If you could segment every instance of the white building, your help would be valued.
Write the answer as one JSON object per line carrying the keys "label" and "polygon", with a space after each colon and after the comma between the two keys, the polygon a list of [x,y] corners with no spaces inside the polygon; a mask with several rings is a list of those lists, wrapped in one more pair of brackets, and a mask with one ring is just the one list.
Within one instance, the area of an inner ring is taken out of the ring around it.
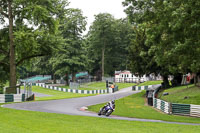
{"label": "white building", "polygon": [[140,82],[138,81],[143,82],[144,82],[148,80],[149,79],[145,76],[147,75],[144,75],[141,77],[140,78],[136,76],[129,71],[125,70],[126,71],[115,71],[115,82]]}

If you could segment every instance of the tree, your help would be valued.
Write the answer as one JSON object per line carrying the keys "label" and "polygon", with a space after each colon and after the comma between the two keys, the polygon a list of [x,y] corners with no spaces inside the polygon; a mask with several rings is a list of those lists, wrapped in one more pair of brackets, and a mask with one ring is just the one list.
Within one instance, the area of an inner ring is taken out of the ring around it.
{"label": "tree", "polygon": [[7,42],[9,41],[8,32],[8,28],[4,28],[6,29],[1,29],[0,32],[0,86],[4,86],[2,85],[5,84],[7,79],[8,79],[9,64],[8,62],[9,58],[9,54]]}
{"label": "tree", "polygon": [[11,90],[7,90],[11,93],[16,93],[15,87],[16,85],[16,67],[25,61],[35,57],[42,56],[50,53],[53,46],[51,42],[49,46],[49,43],[57,28],[58,21],[58,17],[61,17],[64,13],[66,9],[64,8],[68,5],[67,1],[61,0],[42,0],[44,1],[36,0],[32,1],[20,0],[12,1],[14,0],[0,0],[0,17],[1,23],[5,24],[5,21],[8,20],[9,22],[9,47],[5,50],[9,51],[9,62],[6,62],[10,68],[9,72],[10,82],[9,86],[11,87]]}
{"label": "tree", "polygon": [[196,52],[199,52],[199,29],[198,31],[199,23],[197,23],[200,19],[198,14],[199,12],[198,7],[200,4],[200,2],[195,0],[189,1],[174,0],[170,1],[164,0],[157,0],[149,1],[143,0],[141,1],[125,0],[124,6],[127,6],[126,12],[129,16],[130,21],[135,25],[141,24],[145,24],[146,33],[146,37],[145,44],[150,46],[148,52],[154,51],[154,58],[157,65],[161,67],[161,71],[166,77],[168,74],[172,74],[176,77],[181,77],[175,75],[178,75],[190,72],[197,73],[199,72],[199,56]]}
{"label": "tree", "polygon": [[94,20],[93,24],[90,29],[90,32],[89,32],[91,40],[90,41],[92,44],[93,49],[96,49],[94,53],[93,51],[94,57],[95,55],[97,59],[100,54],[101,56],[101,69],[102,75],[100,76],[104,77],[104,73],[105,57],[105,52],[108,52],[109,47],[110,49],[109,45],[112,43],[110,39],[113,34],[112,34],[113,32],[112,25],[114,21],[114,17],[111,15],[106,13],[102,13],[95,16],[95,22]]}
{"label": "tree", "polygon": [[54,54],[56,55],[52,57],[50,61],[53,65],[53,69],[55,70],[56,74],[63,75],[67,74],[66,78],[67,84],[68,82],[68,78],[69,74],[72,74],[72,80],[75,81],[75,74],[80,71],[84,70],[87,59],[85,54],[86,52],[84,48],[84,45],[81,33],[85,30],[86,22],[85,17],[83,17],[81,10],[77,9],[69,9],[66,15],[66,16],[62,21],[61,19],[61,24],[60,28],[61,34],[65,40],[60,48],[61,49]]}
{"label": "tree", "polygon": [[100,70],[101,74],[101,77],[104,77],[104,75],[112,75],[114,74],[114,70],[119,70],[126,69],[127,60],[126,56],[128,52],[127,46],[128,46],[130,42],[130,38],[129,36],[132,31],[132,26],[128,23],[127,19],[115,19],[112,15],[105,13],[103,13],[101,14],[96,15],[95,20],[90,28],[90,30],[87,36],[88,52],[89,50],[88,55],[89,59],[93,61],[93,63],[90,63],[90,71],[94,74],[99,72]]}

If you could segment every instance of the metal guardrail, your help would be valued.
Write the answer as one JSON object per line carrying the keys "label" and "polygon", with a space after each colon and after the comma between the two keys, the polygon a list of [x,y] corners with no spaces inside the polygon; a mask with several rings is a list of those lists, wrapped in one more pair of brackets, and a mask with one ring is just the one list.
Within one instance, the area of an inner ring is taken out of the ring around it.
{"label": "metal guardrail", "polygon": [[163,112],[168,113],[166,114],[170,114],[170,103],[156,98],[154,98],[154,99],[153,103],[154,101],[153,107],[158,109],[162,111]]}
{"label": "metal guardrail", "polygon": [[171,106],[172,110],[172,114],[181,115],[190,115],[190,104],[182,104],[172,103]]}
{"label": "metal guardrail", "polygon": [[190,107],[190,116],[199,117],[200,117],[200,105],[195,105],[191,104]]}

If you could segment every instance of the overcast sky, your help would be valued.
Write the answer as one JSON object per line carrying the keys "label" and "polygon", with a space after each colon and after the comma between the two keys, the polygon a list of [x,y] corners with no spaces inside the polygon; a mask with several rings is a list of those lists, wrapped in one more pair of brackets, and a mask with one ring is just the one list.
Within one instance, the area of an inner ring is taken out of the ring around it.
{"label": "overcast sky", "polygon": [[87,17],[87,21],[88,25],[87,26],[87,31],[88,29],[88,28],[94,20],[94,15],[96,15],[100,13],[108,13],[112,14],[115,18],[125,18],[126,16],[126,15],[123,10],[126,9],[122,6],[122,2],[125,0],[69,0],[70,4],[69,7],[74,8],[78,8],[82,10],[83,14],[83,16],[85,16]]}
{"label": "overcast sky", "polygon": [[[119,19],[120,18],[125,18],[126,16],[126,15],[123,10],[126,9],[122,6],[122,2],[126,0],[68,0],[70,3],[69,7],[72,8],[78,8],[82,10],[83,14],[83,16],[87,17],[87,29],[88,31],[89,27],[94,20],[94,15],[96,15],[100,13],[108,13],[112,14],[115,18]],[[0,27],[1,29],[1,25]]]}

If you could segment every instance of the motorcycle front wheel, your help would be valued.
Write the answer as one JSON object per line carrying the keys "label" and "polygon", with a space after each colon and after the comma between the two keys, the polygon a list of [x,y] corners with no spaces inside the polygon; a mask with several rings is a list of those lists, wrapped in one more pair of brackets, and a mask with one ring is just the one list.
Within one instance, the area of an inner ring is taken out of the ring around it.
{"label": "motorcycle front wheel", "polygon": [[100,109],[100,111],[98,113],[99,116],[102,115],[102,109]]}

